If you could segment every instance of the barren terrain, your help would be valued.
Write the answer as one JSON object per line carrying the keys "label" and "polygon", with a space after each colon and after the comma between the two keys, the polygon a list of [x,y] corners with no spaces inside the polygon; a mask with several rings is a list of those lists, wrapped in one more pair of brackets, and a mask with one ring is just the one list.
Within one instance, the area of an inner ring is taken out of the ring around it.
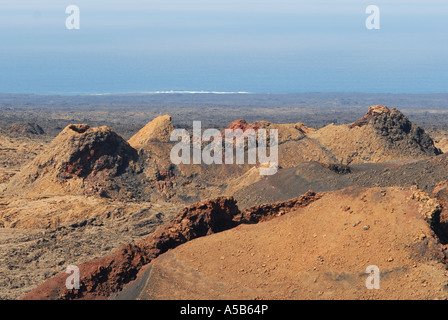
{"label": "barren terrain", "polygon": [[[222,299],[446,299],[448,278],[445,261],[445,245],[448,239],[446,206],[448,173],[446,156],[445,95],[419,96],[413,99],[390,95],[380,97],[394,104],[387,107],[377,104],[380,96],[346,95],[309,95],[284,96],[188,96],[83,97],[73,97],[70,103],[58,96],[44,101],[40,96],[0,96],[0,299]],[[270,128],[279,130],[279,170],[274,176],[260,176],[258,165],[173,165],[168,157],[172,146],[168,136],[175,127],[190,128],[193,120],[202,120],[205,128]],[[66,266],[80,265],[82,289],[71,293],[65,288]],[[381,271],[381,290],[365,290],[366,268],[375,264]]]}

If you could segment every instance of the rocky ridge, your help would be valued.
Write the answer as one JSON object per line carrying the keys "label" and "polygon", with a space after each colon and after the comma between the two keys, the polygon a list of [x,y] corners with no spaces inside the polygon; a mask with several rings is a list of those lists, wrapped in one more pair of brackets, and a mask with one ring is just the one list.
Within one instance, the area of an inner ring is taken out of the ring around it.
{"label": "rocky ridge", "polygon": [[69,290],[65,288],[66,274],[60,274],[46,282],[23,297],[23,299],[104,299],[121,290],[125,284],[135,279],[137,274],[142,268],[160,255],[182,244],[194,239],[231,229],[243,223],[255,223],[261,221],[266,221],[278,215],[281,208],[282,214],[305,207],[320,197],[311,191],[301,197],[286,202],[270,205],[253,207],[241,213],[232,197],[223,197],[194,204],[184,209],[171,221],[157,228],[154,233],[138,242],[124,246],[114,252],[109,256],[84,263],[79,266],[81,277],[81,286],[79,290]]}

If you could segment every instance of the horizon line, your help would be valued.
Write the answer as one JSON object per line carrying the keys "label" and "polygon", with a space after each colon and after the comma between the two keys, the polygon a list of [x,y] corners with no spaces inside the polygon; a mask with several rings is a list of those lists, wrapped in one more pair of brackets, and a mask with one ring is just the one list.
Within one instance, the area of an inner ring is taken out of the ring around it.
{"label": "horizon line", "polygon": [[105,93],[22,93],[6,92],[4,93],[0,92],[0,96],[10,95],[27,96],[25,95],[44,96],[103,96],[148,95],[160,95],[183,94],[199,95],[203,94],[218,95],[266,95],[270,94],[287,95],[314,94],[356,94],[379,95],[443,95],[448,94],[448,92],[436,92],[416,93],[398,92],[400,93],[386,92],[376,92],[348,91],[318,91],[296,92],[260,92],[238,91],[223,91],[187,90],[168,90],[166,91],[129,92]]}

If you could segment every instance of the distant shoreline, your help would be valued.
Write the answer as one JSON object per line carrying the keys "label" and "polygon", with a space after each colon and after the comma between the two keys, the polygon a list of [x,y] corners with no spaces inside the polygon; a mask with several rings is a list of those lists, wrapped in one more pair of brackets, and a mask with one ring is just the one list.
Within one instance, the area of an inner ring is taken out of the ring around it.
{"label": "distant shoreline", "polygon": [[168,90],[166,91],[129,92],[113,92],[91,93],[26,93],[0,92],[0,97],[11,96],[39,96],[62,97],[72,97],[81,96],[86,97],[93,96],[134,96],[157,95],[251,95],[258,96],[268,95],[291,96],[304,96],[315,95],[326,96],[330,95],[332,96],[339,95],[343,96],[354,95],[370,95],[407,96],[437,96],[444,95],[448,96],[448,92],[411,93],[373,92],[314,92],[260,92],[238,91],[211,91],[199,90],[195,91],[183,90]]}

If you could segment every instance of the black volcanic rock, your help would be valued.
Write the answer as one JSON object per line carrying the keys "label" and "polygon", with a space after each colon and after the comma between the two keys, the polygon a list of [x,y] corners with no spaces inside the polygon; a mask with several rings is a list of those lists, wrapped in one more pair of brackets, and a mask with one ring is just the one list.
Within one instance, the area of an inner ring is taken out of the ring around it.
{"label": "black volcanic rock", "polygon": [[379,135],[383,137],[392,148],[403,150],[408,150],[417,156],[433,156],[441,154],[441,150],[435,147],[434,142],[428,134],[419,126],[413,123],[402,113],[396,108],[390,109],[384,106],[377,105],[369,108],[368,112],[364,117],[350,125],[351,128],[358,126],[370,125],[377,131]]}

